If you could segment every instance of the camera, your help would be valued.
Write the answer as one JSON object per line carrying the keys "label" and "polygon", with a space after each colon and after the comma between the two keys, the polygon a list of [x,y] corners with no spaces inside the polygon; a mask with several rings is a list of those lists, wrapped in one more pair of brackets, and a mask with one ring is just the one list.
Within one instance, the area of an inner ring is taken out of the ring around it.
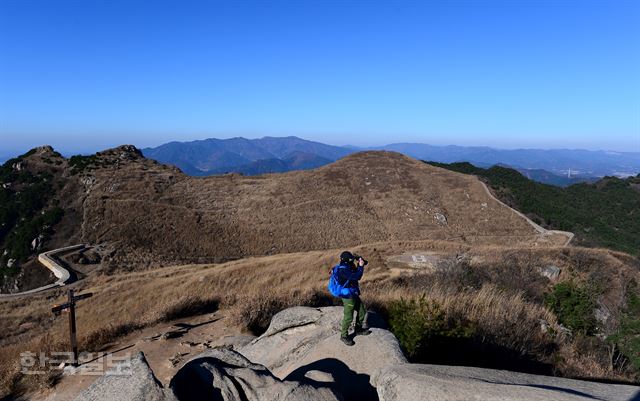
{"label": "camera", "polygon": [[363,260],[365,267],[368,263],[368,261],[361,257],[362,256],[356,255],[354,253],[354,261],[357,262],[361,259]]}

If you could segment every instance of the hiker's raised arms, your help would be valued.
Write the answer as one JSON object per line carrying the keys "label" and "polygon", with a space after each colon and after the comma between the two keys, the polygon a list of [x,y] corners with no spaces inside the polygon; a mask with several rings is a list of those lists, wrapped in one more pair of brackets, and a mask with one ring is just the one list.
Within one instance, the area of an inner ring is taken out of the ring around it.
{"label": "hiker's raised arms", "polygon": [[358,268],[354,270],[347,266],[340,266],[337,273],[341,283],[350,280],[356,281],[361,279],[363,275],[364,267],[362,266],[356,267]]}
{"label": "hiker's raised arms", "polygon": [[353,280],[359,280],[362,278],[364,271],[364,265],[359,265],[355,271],[353,270],[350,271],[351,275],[350,279]]}

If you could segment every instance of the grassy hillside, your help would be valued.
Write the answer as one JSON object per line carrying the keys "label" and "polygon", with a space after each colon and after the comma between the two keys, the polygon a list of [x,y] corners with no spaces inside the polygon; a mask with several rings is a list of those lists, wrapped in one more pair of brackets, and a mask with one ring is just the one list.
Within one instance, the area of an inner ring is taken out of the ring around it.
{"label": "grassy hillside", "polygon": [[[50,148],[43,148],[5,164],[2,169],[2,183],[10,184],[0,195],[3,208],[0,215],[6,222],[0,240],[0,255],[5,252],[3,266],[11,265],[12,271],[0,272],[2,276],[12,277],[11,288],[23,289],[22,282],[17,281],[38,251],[32,244],[35,238],[46,247],[70,245],[76,241],[105,245],[102,267],[107,271],[130,270],[174,264],[218,262],[256,256],[343,247],[396,239],[400,240],[461,238],[469,243],[504,244],[541,242],[527,222],[490,198],[476,179],[433,167],[393,152],[360,152],[318,169],[252,177],[233,175],[209,177],[190,177],[173,168],[143,157],[138,149],[126,145],[88,156],[74,156],[66,160]],[[357,226],[361,229],[352,230],[335,228]]]}
{"label": "grassy hillside", "polygon": [[[363,152],[348,156],[330,165],[314,170],[250,177],[231,175],[204,177],[188,177],[178,171],[140,157],[91,170],[88,174],[95,183],[84,196],[84,240],[90,243],[118,243],[104,267],[121,270],[181,263],[210,263],[256,256],[343,247],[388,240],[439,239],[466,236],[469,242],[499,243],[529,243],[536,240],[535,232],[524,220],[490,198],[476,179],[435,168],[393,152]],[[100,155],[100,159],[120,157],[120,150],[111,155]],[[353,230],[336,227],[360,227]]]}
{"label": "grassy hillside", "polygon": [[630,253],[637,256],[640,252],[640,175],[624,179],[613,177],[606,177],[593,184],[581,183],[562,188],[531,181],[513,169],[496,166],[486,169],[476,167],[468,163],[456,163],[448,164],[428,162],[432,165],[463,173],[476,175],[486,182],[501,200],[526,214],[533,220],[544,227],[574,232],[580,245],[605,247]]}

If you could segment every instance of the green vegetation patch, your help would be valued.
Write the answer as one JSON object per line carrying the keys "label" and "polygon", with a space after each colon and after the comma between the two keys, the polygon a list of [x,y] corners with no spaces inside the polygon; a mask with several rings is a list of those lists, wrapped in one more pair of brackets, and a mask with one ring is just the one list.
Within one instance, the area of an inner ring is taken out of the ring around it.
{"label": "green vegetation patch", "polygon": [[620,319],[620,323],[617,332],[607,338],[607,341],[615,345],[620,353],[626,357],[636,371],[640,371],[640,297],[638,294],[637,284],[632,281],[626,295],[626,307]]}
{"label": "green vegetation patch", "polygon": [[470,338],[474,336],[475,332],[474,328],[470,325],[448,322],[439,304],[434,301],[428,301],[424,295],[418,298],[398,300],[392,303],[389,308],[389,322],[391,330],[397,338],[402,348],[411,359],[425,353],[429,344],[440,338]]}
{"label": "green vegetation patch", "polygon": [[561,323],[575,332],[587,335],[594,335],[597,329],[597,321],[595,317],[594,311],[597,305],[597,298],[600,292],[593,286],[589,285],[582,285],[572,282],[563,282],[555,285],[550,293],[545,296],[545,305],[555,313]]}
{"label": "green vegetation patch", "polygon": [[22,162],[26,157],[36,152],[32,150],[22,155],[8,160],[0,167],[0,184],[10,183],[14,185],[24,183],[31,183],[37,181],[35,177],[30,172],[25,169],[18,170],[13,167],[15,165]]}
{"label": "green vegetation patch", "polygon": [[58,207],[54,207],[29,220],[21,221],[7,237],[5,245],[8,252],[9,258],[15,259],[19,261],[24,262],[32,254],[31,244],[32,240],[42,234],[44,242],[52,232],[52,227],[60,221],[64,213],[62,209]]}
{"label": "green vegetation patch", "polygon": [[82,155],[74,155],[69,158],[69,165],[71,169],[71,173],[75,175],[82,172],[96,168],[100,163],[99,158],[95,155],[90,155],[86,156]]}
{"label": "green vegetation patch", "polygon": [[51,183],[49,175],[42,174],[37,177],[33,176],[35,183],[27,185],[23,185],[20,189],[15,191],[11,189],[15,186],[15,181],[10,188],[0,188],[0,242],[17,225],[27,223],[46,205],[51,188]]}
{"label": "green vegetation patch", "polygon": [[524,213],[534,221],[543,226],[553,229],[570,231],[576,234],[576,238],[584,245],[605,247],[640,256],[640,180],[640,175],[623,179],[612,177],[606,177],[593,184],[582,183],[563,188],[537,182],[530,180],[515,170],[499,166],[494,166],[488,169],[476,167],[469,163],[455,163],[449,164],[428,162],[432,165],[463,173],[476,175],[486,182],[501,200]]}
{"label": "green vegetation patch", "polygon": [[[24,262],[33,252],[31,244],[34,239],[40,236],[44,242],[53,231],[52,227],[61,220],[64,211],[58,207],[48,207],[52,190],[53,176],[48,173],[33,173],[24,167],[18,171],[14,166],[34,151],[30,151],[29,153],[7,161],[0,168],[0,182],[4,185],[0,186],[0,247],[3,251],[0,255],[0,279],[6,276],[16,274],[19,270],[19,262]],[[5,266],[10,258],[16,261],[11,268]]]}

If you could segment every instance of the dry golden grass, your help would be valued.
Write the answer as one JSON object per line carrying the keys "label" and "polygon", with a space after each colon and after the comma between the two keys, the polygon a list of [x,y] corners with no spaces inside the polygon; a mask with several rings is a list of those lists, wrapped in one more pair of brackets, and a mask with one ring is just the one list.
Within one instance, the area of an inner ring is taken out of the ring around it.
{"label": "dry golden grass", "polygon": [[472,323],[481,333],[496,344],[516,351],[527,352],[536,351],[537,346],[545,346],[553,339],[541,330],[540,321],[545,320],[552,327],[558,328],[555,315],[543,307],[530,301],[526,301],[520,293],[500,289],[490,284],[483,285],[479,290],[467,289],[455,289],[443,287],[441,283],[435,282],[428,288],[410,287],[394,285],[390,287],[384,286],[375,290],[375,286],[367,287],[367,300],[379,305],[386,305],[395,300],[420,296],[424,295],[428,301],[434,301],[441,307],[447,318],[466,321]]}
{"label": "dry golden grass", "polygon": [[[612,287],[604,296],[616,306],[624,280],[638,277],[636,262],[625,255],[601,250],[574,248],[541,249],[527,248],[471,247],[465,244],[434,241],[394,241],[353,248],[371,261],[362,282],[363,298],[368,305],[383,311],[392,300],[423,294],[439,303],[448,316],[471,321],[488,340],[511,349],[533,353],[553,342],[562,350],[563,361],[558,367],[560,373],[574,376],[625,378],[609,368],[598,355],[578,355],[570,350],[574,343],[541,331],[540,320],[545,320],[554,328],[557,319],[541,305],[540,299],[552,284],[538,273],[537,268],[551,262],[563,268],[562,277],[584,278],[605,275]],[[77,292],[94,292],[94,297],[81,301],[77,313],[81,350],[97,349],[136,329],[192,314],[204,313],[220,306],[229,318],[229,323],[258,331],[264,329],[273,314],[286,307],[296,305],[324,305],[332,302],[325,288],[330,269],[342,249],[248,258],[223,264],[175,266],[145,271],[90,277],[72,285]],[[63,349],[67,323],[64,316],[53,319],[50,310],[51,304],[65,301],[63,289],[26,298],[0,301],[0,314],[4,328],[0,342],[1,394],[6,394],[15,383],[20,351],[36,349],[43,341]],[[446,272],[435,273],[404,268],[388,260],[391,256],[414,250],[429,250],[444,255],[464,254],[466,262]],[[25,330],[23,323],[33,323],[35,327]]]}
{"label": "dry golden grass", "polygon": [[[121,270],[178,263],[209,263],[248,257],[348,247],[380,241],[428,239],[441,240],[452,238],[472,244],[532,244],[539,238],[534,229],[522,218],[489,196],[480,182],[474,177],[438,168],[393,152],[362,152],[315,170],[250,177],[231,175],[194,178],[142,159],[124,164],[112,165],[90,172],[98,179],[83,203],[83,239],[91,243],[118,243],[108,261],[111,268]],[[442,225],[434,217],[437,212],[446,215],[448,224]],[[359,227],[353,230],[342,230],[335,227]]]}
{"label": "dry golden grass", "polygon": [[35,374],[25,375],[21,373],[20,360],[20,354],[23,352],[32,352],[39,356],[42,353],[49,355],[53,352],[67,349],[65,343],[62,339],[51,334],[45,333],[43,335],[33,338],[25,343],[20,343],[1,347],[0,352],[0,397],[3,397],[11,393],[15,394],[40,389],[48,388],[55,384],[59,378],[59,373],[52,371],[42,374]]}

